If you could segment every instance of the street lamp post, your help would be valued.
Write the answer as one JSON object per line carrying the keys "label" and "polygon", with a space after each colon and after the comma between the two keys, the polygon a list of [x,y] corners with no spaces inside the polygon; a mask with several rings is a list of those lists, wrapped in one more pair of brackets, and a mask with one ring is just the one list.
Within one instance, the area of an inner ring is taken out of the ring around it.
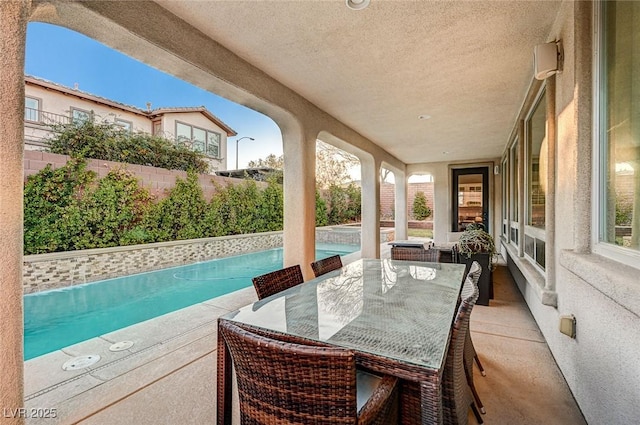
{"label": "street lamp post", "polygon": [[246,136],[238,139],[236,139],[236,164],[235,169],[238,170],[238,149],[239,141],[244,139],[248,139],[252,141],[256,140],[255,139],[251,137]]}

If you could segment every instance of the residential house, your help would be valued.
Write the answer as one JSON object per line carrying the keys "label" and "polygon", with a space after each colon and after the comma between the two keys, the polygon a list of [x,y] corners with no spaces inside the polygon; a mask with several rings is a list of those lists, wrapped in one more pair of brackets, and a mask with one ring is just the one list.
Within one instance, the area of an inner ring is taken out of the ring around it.
{"label": "residential house", "polygon": [[92,120],[111,123],[131,132],[141,132],[161,136],[180,143],[185,143],[193,149],[205,153],[211,172],[227,169],[227,138],[237,135],[235,131],[203,106],[195,107],[172,107],[151,109],[151,105],[145,110],[127,105],[82,91],[77,87],[71,88],[30,76],[25,78],[25,149],[46,149],[47,140],[53,136],[53,125]]}

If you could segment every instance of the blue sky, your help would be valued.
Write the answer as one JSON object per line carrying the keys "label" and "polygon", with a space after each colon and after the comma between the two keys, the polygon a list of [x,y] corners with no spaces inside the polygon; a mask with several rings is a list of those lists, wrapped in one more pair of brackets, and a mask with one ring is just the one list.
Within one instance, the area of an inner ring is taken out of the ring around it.
{"label": "blue sky", "polygon": [[41,78],[72,88],[77,83],[80,90],[146,110],[146,103],[151,102],[153,108],[199,106],[203,105],[237,132],[238,136],[229,139],[227,157],[228,168],[235,168],[235,139],[244,136],[253,137],[256,141],[242,140],[239,146],[239,168],[245,167],[248,161],[266,157],[270,153],[282,155],[282,139],[280,130],[271,119],[259,113],[194,86],[111,49],[96,41],[76,32],[57,26],[41,23],[28,23],[25,74]]}

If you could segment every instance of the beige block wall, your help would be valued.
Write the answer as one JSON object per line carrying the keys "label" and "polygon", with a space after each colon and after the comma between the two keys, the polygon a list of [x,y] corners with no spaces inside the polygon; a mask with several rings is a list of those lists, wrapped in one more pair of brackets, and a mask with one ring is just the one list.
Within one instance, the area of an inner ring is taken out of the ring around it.
{"label": "beige block wall", "polygon": [[[176,178],[186,179],[187,173],[183,171],[165,169],[133,164],[124,164],[116,162],[89,159],[87,169],[95,172],[101,177],[105,176],[111,169],[123,167],[135,174],[142,185],[148,189],[150,193],[158,198],[166,197],[166,192],[175,186]],[[25,179],[30,175],[34,174],[46,167],[50,163],[54,169],[64,166],[69,159],[69,156],[37,151],[29,150],[24,152],[24,175]],[[223,186],[242,183],[243,179],[230,178],[205,174],[199,174],[198,179],[206,199],[209,200],[216,191],[216,184]],[[267,184],[259,181],[258,186],[264,186]]]}

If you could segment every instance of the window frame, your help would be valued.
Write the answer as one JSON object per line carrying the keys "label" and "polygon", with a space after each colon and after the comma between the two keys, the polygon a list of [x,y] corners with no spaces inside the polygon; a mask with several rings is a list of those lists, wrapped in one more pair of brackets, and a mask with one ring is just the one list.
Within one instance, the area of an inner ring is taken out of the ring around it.
{"label": "window frame", "polygon": [[[42,99],[36,97],[25,95],[25,115],[24,119],[26,122],[35,123],[42,123]],[[37,108],[35,108],[36,113],[35,114],[36,119],[34,120],[28,118],[26,117],[30,114],[27,114],[27,107],[30,111],[35,109],[30,107],[26,106],[27,99],[33,100],[37,102]]]}
{"label": "window frame", "polygon": [[[508,218],[509,222],[509,232],[508,239],[509,243],[519,250],[519,243],[522,236],[519,231],[520,213],[518,205],[519,205],[519,163],[519,137],[515,137],[509,146],[507,154],[509,158],[509,214]],[[515,230],[515,240],[512,236]],[[518,161],[514,160],[515,157]]]}
{"label": "window frame", "polygon": [[606,113],[606,92],[601,91],[602,84],[606,83],[605,58],[604,52],[605,46],[604,20],[605,16],[604,9],[606,2],[598,1],[594,8],[594,18],[593,35],[594,39],[593,60],[593,118],[592,150],[593,154],[592,165],[592,215],[591,220],[592,228],[591,237],[593,253],[630,266],[640,270],[640,250],[636,250],[619,246],[604,240],[606,208],[605,191],[607,169],[606,159],[604,152],[606,148],[606,128],[603,124],[603,118]]}
{"label": "window frame", "polygon": [[502,220],[501,235],[504,241],[510,241],[510,226],[509,222],[510,218],[510,212],[509,208],[510,204],[510,177],[509,150],[507,150],[500,162],[500,165],[502,173],[501,179],[502,191]]}
{"label": "window frame", "polygon": [[[523,257],[529,261],[539,272],[544,273],[546,267],[545,258],[545,252],[542,253],[541,263],[539,262],[538,253],[538,240],[543,244],[546,251],[546,233],[547,217],[545,217],[545,229],[536,227],[529,224],[532,208],[531,204],[532,156],[531,149],[532,145],[530,124],[534,114],[542,102],[546,102],[546,84],[543,83],[535,97],[533,102],[525,118],[524,137],[524,158],[520,159],[524,162],[524,209],[522,218],[524,221],[524,234],[522,235]],[[527,252],[527,238],[533,238],[533,256]],[[548,118],[545,104],[545,138],[548,126],[547,122]],[[548,201],[545,196],[545,203]]]}
{"label": "window frame", "polygon": [[[221,160],[221,152],[222,134],[218,132],[201,127],[190,124],[182,121],[176,120],[175,123],[175,139],[176,143],[181,142],[178,138],[178,125],[182,125],[190,128],[190,138],[189,143],[191,143],[191,149],[198,152],[203,153],[206,157]],[[203,149],[199,150],[194,149],[194,129],[196,129],[204,132],[205,139]],[[217,135],[217,155],[210,155],[209,153],[210,135]]]}
{"label": "window frame", "polygon": [[76,121],[74,117],[74,112],[76,111],[81,112],[87,114],[87,119],[88,121],[93,120],[93,111],[83,109],[72,106],[70,108],[70,120],[72,124],[81,124],[85,122],[85,121],[80,122],[76,123]]}
{"label": "window frame", "polygon": [[[126,131],[130,134],[133,132],[133,122],[128,120],[126,120],[119,118],[115,118],[114,123],[116,125],[120,127]],[[128,126],[123,125],[123,124],[127,124]]]}

